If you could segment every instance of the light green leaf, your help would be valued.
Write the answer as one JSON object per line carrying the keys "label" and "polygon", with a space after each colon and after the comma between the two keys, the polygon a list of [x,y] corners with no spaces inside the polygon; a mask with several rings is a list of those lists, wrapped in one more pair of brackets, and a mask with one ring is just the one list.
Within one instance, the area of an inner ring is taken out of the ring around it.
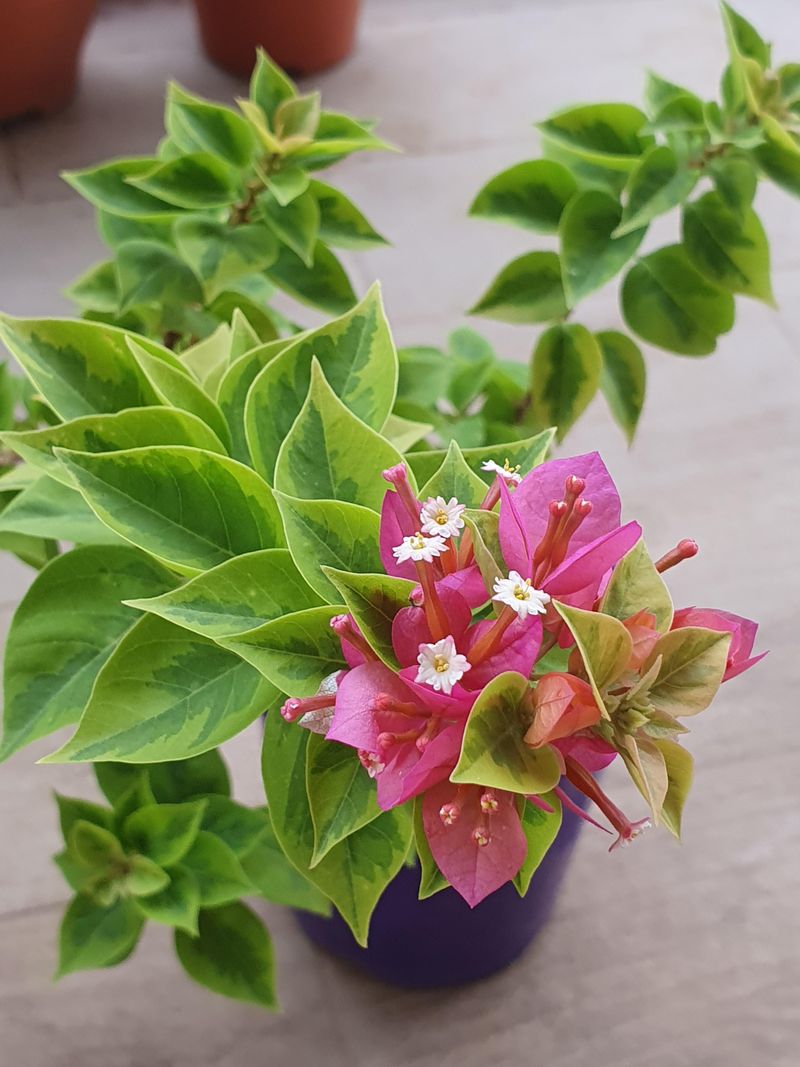
{"label": "light green leaf", "polygon": [[654,741],[646,737],[625,736],[619,749],[620,754],[636,787],[647,802],[656,825],[660,822],[661,812],[668,788],[668,777],[664,757]]}
{"label": "light green leaf", "polygon": [[724,24],[730,47],[736,53],[756,61],[758,65],[765,69],[769,67],[771,62],[771,47],[760,36],[753,26],[727,3],[723,1],[720,5]]}
{"label": "light green leaf", "polygon": [[625,202],[620,221],[612,235],[618,237],[639,229],[685,200],[698,180],[699,172],[681,166],[673,149],[666,145],[658,145],[650,148],[632,171],[626,185],[624,193]]}
{"label": "light green leaf", "polygon": [[588,189],[575,196],[566,207],[559,225],[563,280],[567,303],[571,307],[615,276],[634,254],[644,237],[645,229],[628,230],[624,235],[614,236],[623,214],[619,202],[609,194],[599,189]]}
{"label": "light green leaf", "polygon": [[275,261],[278,251],[276,239],[267,227],[259,223],[235,226],[198,216],[188,216],[177,221],[174,230],[176,243],[183,258],[201,280],[206,300],[211,301],[242,275],[261,271]]}
{"label": "light green leaf", "polygon": [[667,739],[655,739],[653,743],[661,753],[665,763],[668,780],[668,786],[661,812],[661,820],[674,836],[680,838],[682,809],[692,784],[693,772],[693,758],[678,742]]}
{"label": "light green leaf", "polygon": [[531,409],[534,417],[540,425],[557,425],[556,436],[560,442],[593,398],[599,385],[602,362],[601,350],[594,336],[583,326],[576,324],[556,324],[541,334],[535,347],[531,369]]}
{"label": "light green leaf", "polygon": [[287,246],[279,248],[278,259],[265,271],[269,281],[301,303],[331,315],[342,315],[356,303],[357,298],[346,271],[340,261],[322,241],[316,241],[311,261],[308,265]]}
{"label": "light green leaf", "polygon": [[120,538],[100,522],[79,493],[46,475],[42,475],[37,481],[17,495],[0,513],[0,533],[47,537],[74,543],[101,544],[116,544],[120,542]]}
{"label": "light green leaf", "polygon": [[229,797],[212,795],[204,798],[205,808],[201,828],[221,839],[241,861],[268,833],[270,828],[269,815],[264,808],[250,808],[236,802]]}
{"label": "light green leaf", "polygon": [[316,200],[319,211],[319,237],[328,244],[345,249],[367,249],[388,244],[386,239],[376,231],[357,207],[340,190],[319,181],[312,180],[309,190]]}
{"label": "light green leaf", "polygon": [[651,116],[655,116],[667,104],[672,100],[685,94],[687,90],[680,86],[661,77],[652,71],[648,70],[645,77],[645,88],[644,95],[648,112]]}
{"label": "light green leaf", "polygon": [[128,180],[152,171],[158,160],[152,157],[113,160],[107,163],[77,171],[62,172],[62,177],[85,199],[97,207],[118,216],[134,219],[145,219],[149,221],[160,218],[168,218],[176,214],[176,208],[141,189],[135,187]]}
{"label": "light green leaf", "polygon": [[550,748],[530,749],[523,739],[532,721],[531,690],[528,682],[521,674],[506,672],[494,678],[481,692],[469,715],[458,762],[450,777],[453,782],[478,784],[524,794],[540,794],[552,789],[559,781],[561,772],[557,758]]}
{"label": "light green leaf", "polygon": [[784,129],[775,119],[768,115],[762,115],[760,121],[766,140],[754,149],[753,154],[762,172],[773,182],[794,196],[800,197],[800,141],[797,136]]}
{"label": "light green leaf", "polygon": [[322,601],[303,579],[292,560],[290,553],[283,549],[268,549],[235,557],[193,578],[183,585],[161,596],[127,602],[132,606],[159,616],[177,625],[213,639],[242,633],[289,613],[320,605]]}
{"label": "light green leaf", "polygon": [[268,363],[253,382],[247,399],[245,420],[248,443],[256,466],[270,482],[281,445],[303,405],[310,385],[312,359],[316,356],[330,386],[348,408],[369,426],[377,430],[383,425],[393,406],[397,382],[397,357],[377,286],[373,286],[362,301],[348,313],[316,330],[301,336]]}
{"label": "light green leaf", "polygon": [[59,936],[59,961],[56,978],[78,971],[107,966],[130,953],[138,940],[144,922],[133,900],[121,898],[107,908],[97,905],[88,897],[81,894],[74,898],[68,907],[61,924]]}
{"label": "light green leaf", "polygon": [[330,387],[316,358],[312,358],[311,379],[308,395],[289,433],[282,444],[275,467],[275,485],[280,491],[299,498],[348,501],[379,511],[386,490],[381,471],[402,462],[402,456],[387,440],[352,413]]}
{"label": "light green leaf", "polygon": [[227,367],[231,341],[231,327],[226,323],[221,323],[216,329],[203,339],[192,344],[181,352],[179,358],[182,367],[187,368],[193,378],[200,382],[208,395],[213,396],[215,391],[206,385],[209,377],[218,372],[221,365]]}
{"label": "light green leaf", "polygon": [[263,49],[259,48],[257,52],[257,61],[250,80],[249,93],[251,100],[261,108],[267,120],[271,121],[275,110],[283,101],[289,99],[297,94],[296,86],[281,68],[274,63]]}
{"label": "light green leaf", "polygon": [[116,259],[121,313],[144,303],[180,307],[203,303],[203,293],[200,281],[194,273],[170,248],[156,241],[132,240],[120,246]]}
{"label": "light green leaf", "polygon": [[727,207],[718,193],[710,192],[685,206],[683,212],[683,240],[686,251],[694,266],[710,281],[731,292],[748,295],[774,306],[775,302],[771,285],[768,241],[760,220],[752,209],[747,207],[740,217]]}
{"label": "light green leaf", "polygon": [[578,189],[575,179],[566,167],[549,160],[540,159],[517,164],[494,176],[479,192],[469,210],[469,215],[505,222],[541,233],[556,233],[563,209]]}
{"label": "light green leaf", "polygon": [[322,680],[345,666],[339,639],[330,626],[331,619],[342,612],[342,607],[325,605],[294,612],[272,620],[253,630],[221,641],[224,646],[232,650],[257,669],[277,688],[294,696],[309,696],[316,693]]}
{"label": "light green leaf", "polygon": [[[506,459],[511,466],[519,465],[523,474],[537,466],[545,460],[554,437],[554,430],[546,430],[533,436],[518,440],[474,448],[462,448],[462,454],[469,468],[481,477],[487,485],[491,484],[496,476],[493,471],[484,471],[481,463],[492,460],[502,464]],[[410,453],[406,459],[421,485],[427,482],[440,467],[447,454],[445,450],[431,450]]]}
{"label": "light green leaf", "polygon": [[320,111],[320,95],[318,91],[305,94],[297,95],[290,99],[283,100],[276,109],[273,118],[273,125],[276,133],[284,144],[290,142],[293,148],[304,142],[309,142],[315,135],[319,121]]}
{"label": "light green leaf", "polygon": [[433,430],[433,426],[429,423],[424,423],[402,417],[392,412],[387,418],[381,430],[381,435],[393,445],[399,452],[403,453],[419,442]]}
{"label": "light green leaf", "polygon": [[81,308],[113,314],[117,313],[120,303],[115,260],[107,260],[92,267],[82,275],[65,290],[64,294]]}
{"label": "light green leaf", "polygon": [[[299,257],[303,264],[310,268],[314,261],[314,250],[319,235],[320,223],[320,211],[316,199],[310,191],[301,194],[285,205],[281,204],[270,190],[266,190],[258,197],[258,204],[263,220],[273,233]],[[273,262],[277,257],[277,250]]]}
{"label": "light green leaf", "polygon": [[248,392],[254,380],[262,369],[288,347],[296,343],[297,337],[277,339],[257,346],[244,353],[227,368],[219,382],[217,393],[217,402],[224,415],[229,427],[231,436],[231,455],[240,462],[251,463],[251,458],[245,434],[245,408]]}
{"label": "light green leaf", "polygon": [[[167,763],[155,763],[146,768],[147,777],[152,789],[153,799],[161,803],[177,804],[210,794],[228,797],[231,791],[227,768],[219,752],[213,749],[187,759],[173,760]],[[129,773],[139,771],[137,767],[118,763],[117,767],[126,767]],[[100,765],[96,764],[94,769],[96,773]]]}
{"label": "light green leaf", "polygon": [[734,303],[731,295],[708,281],[696,270],[682,245],[671,245],[645,256],[627,273],[622,285],[621,304],[625,320],[631,330],[650,343],[678,354],[694,356],[707,355],[714,351],[718,337],[732,328],[734,317]]}
{"label": "light green leaf", "polygon": [[228,903],[248,893],[251,887],[249,882],[234,851],[220,838],[208,831],[201,830],[197,834],[191,846],[182,859],[182,864],[195,878],[199,891],[201,908],[214,908]]}
{"label": "light green leaf", "polygon": [[305,782],[306,749],[310,736],[309,732],[284,722],[280,716],[274,714],[267,717],[263,748],[262,767],[266,792],[276,836],[284,852],[294,865],[330,898],[350,927],[359,944],[366,945],[370,916],[380,895],[402,866],[408,851],[411,835],[411,821],[402,807],[386,812],[334,846],[314,868],[310,866],[314,849],[314,833]]}
{"label": "light green leaf", "polygon": [[72,824],[67,841],[70,854],[83,866],[91,871],[105,872],[112,864],[124,862],[125,856],[120,843],[116,836],[109,830],[92,822],[79,819]]}
{"label": "light green leaf", "polygon": [[214,748],[249,725],[278,697],[275,690],[257,671],[239,657],[209,641],[153,616],[143,617],[120,642],[98,676],[76,733],[62,748],[42,762],[79,762],[91,760],[115,760],[131,763],[184,759]]}
{"label": "light green leaf", "polygon": [[520,817],[527,844],[527,852],[522,866],[513,879],[515,887],[520,896],[525,896],[535,873],[556,838],[562,824],[562,811],[561,802],[553,791],[543,795],[542,800],[555,810],[551,813],[546,812],[527,800],[522,800],[522,809]]}
{"label": "light green leaf", "polygon": [[189,870],[179,865],[171,868],[168,873],[169,884],[160,891],[137,900],[137,905],[147,918],[153,921],[185,931],[191,935],[196,935],[198,931],[198,917],[200,904],[199,891],[196,880]]}
{"label": "light green leaf", "polygon": [[437,348],[422,346],[409,346],[398,350],[399,372],[397,394],[397,400],[431,409],[433,400],[447,393],[452,369],[452,362],[443,351]]}
{"label": "light green leaf", "polygon": [[536,251],[518,257],[503,268],[480,299],[471,309],[469,313],[512,323],[539,323],[563,316],[567,310],[562,281],[561,265],[557,253],[547,251]]}
{"label": "light green leaf", "polygon": [[661,666],[655,684],[649,689],[649,698],[657,710],[678,717],[694,716],[708,707],[720,686],[725,669],[731,638],[731,634],[694,627],[683,627],[664,634],[657,642],[643,668],[644,674],[658,657],[662,657]]}
{"label": "light green leaf", "polygon": [[320,115],[317,130],[313,142],[298,148],[292,155],[292,159],[311,169],[327,166],[346,155],[356,151],[373,150],[394,150],[392,146],[374,136],[368,128],[347,115],[324,110]]}
{"label": "light green leaf", "polygon": [[285,206],[289,204],[308,189],[310,180],[305,171],[296,166],[288,166],[283,169],[275,170],[268,174],[264,172],[265,184],[280,205]]}
{"label": "light green leaf", "polygon": [[152,446],[99,455],[58,450],[56,454],[70,472],[90,506],[111,529],[182,572],[192,574],[215,566],[231,557],[264,548],[280,547],[283,542],[280,520],[271,491],[256,473],[233,460],[198,449],[176,446]]}
{"label": "light green leaf", "polygon": [[399,610],[410,605],[410,595],[415,583],[405,579],[379,574],[361,574],[349,573],[325,567],[324,572],[339,592],[348,610],[352,614],[362,633],[375,652],[389,667],[396,669],[400,666],[395,655],[392,642],[392,624]]}
{"label": "light green leaf", "polygon": [[565,622],[577,645],[598,707],[607,718],[602,692],[624,672],[632,653],[632,636],[618,619],[600,612],[588,611],[554,601],[554,607]]}
{"label": "light green leaf", "polygon": [[758,182],[758,173],[750,159],[733,156],[724,156],[709,163],[708,170],[717,192],[725,205],[741,218],[752,205]]}
{"label": "light green leaf", "polygon": [[232,999],[256,1004],[271,1011],[278,1009],[274,980],[274,953],[268,932],[256,914],[239,901],[200,912],[197,938],[182,930],[175,930],[175,948],[179,959],[187,974],[196,982],[214,992]]}
{"label": "light green leaf", "polygon": [[296,499],[277,492],[275,496],[283,519],[288,547],[297,566],[307,583],[329,603],[337,603],[338,595],[330,580],[320,570],[324,566],[343,571],[362,573],[379,573],[383,570],[379,549],[379,516],[374,512],[358,505],[337,501],[315,501]]}
{"label": "light green leaf", "polygon": [[643,151],[653,143],[653,137],[641,133],[648,117],[636,107],[623,103],[599,103],[580,106],[564,110],[537,125],[545,139],[556,144],[568,157],[613,171],[629,172],[635,165]]}
{"label": "light green leaf", "polygon": [[124,890],[138,899],[144,898],[160,893],[168,887],[171,877],[155,862],[142,855],[133,855],[128,862],[128,872],[121,880],[121,884]]}
{"label": "light green leaf", "polygon": [[[504,561],[499,539],[499,516],[498,512],[476,509],[468,509],[462,516],[471,536],[475,561],[481,573],[487,590],[493,589],[495,579],[506,576],[506,571],[499,565]],[[500,604],[494,603],[495,614],[499,614],[502,609]]]}
{"label": "light green leaf", "polygon": [[269,817],[269,813],[265,812],[268,822],[268,831],[241,860],[243,869],[259,895],[271,902],[324,915],[330,914],[330,903],[321,891],[304,877],[289,861],[277,841]]}
{"label": "light green leaf", "polygon": [[124,410],[115,414],[85,416],[68,422],[36,430],[2,433],[2,439],[9,448],[56,480],[70,486],[75,484],[66,469],[51,452],[56,447],[76,451],[105,453],[150,445],[166,444],[185,445],[224,454],[224,447],[209,426],[194,414],[172,408],[156,406]]}
{"label": "light green leaf", "polygon": [[[133,239],[159,240],[166,245],[172,245],[172,229],[176,215],[172,215],[159,218],[131,218],[98,208],[96,215],[96,222],[99,236],[108,247],[114,251],[124,242]],[[152,168],[152,159],[149,164]],[[133,188],[127,185],[128,190]]]}
{"label": "light green leaf", "polygon": [[311,817],[314,829],[314,848],[310,866],[315,867],[334,846],[379,816],[382,812],[378,805],[375,784],[362,766],[355,750],[347,746],[328,741],[321,735],[313,734],[308,741],[306,769],[306,786]]}
{"label": "light green leaf", "polygon": [[448,338],[448,351],[452,368],[447,394],[450,401],[459,412],[465,412],[470,405],[484,390],[497,364],[497,357],[495,351],[486,339],[475,331],[467,327],[461,327],[451,332]]}
{"label": "light green leaf", "polygon": [[81,798],[72,798],[56,793],[54,795],[58,806],[60,827],[65,842],[69,841],[71,831],[73,826],[79,821],[88,822],[109,831],[113,828],[113,812],[109,809]]}
{"label": "light green leaf", "polygon": [[655,616],[657,629],[662,632],[668,631],[672,623],[673,607],[668,588],[655,567],[643,540],[639,540],[615,567],[601,602],[600,611],[619,620],[624,620],[641,611],[647,611]]}
{"label": "light green leaf", "polygon": [[619,331],[604,331],[594,334],[602,353],[602,365],[600,377],[600,386],[614,418],[625,434],[629,444],[632,443],[644,403],[646,386],[646,368],[641,351],[632,339]]}
{"label": "light green leaf", "polygon": [[420,499],[424,501],[428,498],[442,496],[446,501],[454,497],[464,506],[476,508],[479,506],[486,494],[486,483],[470,467],[456,442],[452,440],[441,465],[420,490]]}
{"label": "light green leaf", "polygon": [[209,152],[193,152],[159,163],[149,171],[128,179],[131,184],[159,199],[180,208],[199,210],[228,206],[236,199],[238,188],[238,176],[236,170]]}
{"label": "light green leaf", "polygon": [[413,802],[414,843],[420,866],[420,881],[418,899],[423,900],[448,887],[449,883],[438,867],[433,857],[424,829],[422,805],[422,797],[417,796]]}
{"label": "light green leaf", "polygon": [[175,804],[154,804],[145,806],[132,813],[125,821],[123,832],[126,844],[161,866],[170,867],[182,860],[196,838],[205,811],[205,800]]}
{"label": "light green leaf", "polygon": [[188,92],[176,83],[172,82],[168,85],[165,124],[168,131],[183,152],[209,152],[235,167],[246,167],[250,163],[256,148],[256,140],[248,122],[231,109],[205,100]]}
{"label": "light green leaf", "polygon": [[[137,613],[121,603],[122,598],[155,595],[172,585],[174,579],[163,568],[136,550],[125,546],[86,546],[54,558],[38,576],[15,613],[6,642],[3,744],[0,750],[1,760],[26,744],[78,720],[100,668],[137,619]],[[91,600],[86,599],[86,588],[93,590]]]}

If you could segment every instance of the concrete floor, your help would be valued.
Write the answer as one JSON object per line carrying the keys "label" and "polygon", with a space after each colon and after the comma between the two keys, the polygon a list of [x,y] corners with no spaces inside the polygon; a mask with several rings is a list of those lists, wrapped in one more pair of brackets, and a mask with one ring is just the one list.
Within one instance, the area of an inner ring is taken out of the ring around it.
{"label": "concrete floor", "polygon": [[[554,1067],[795,1067],[800,1061],[800,931],[797,917],[800,853],[797,635],[800,422],[800,203],[769,189],[757,201],[773,243],[774,283],[781,311],[738,300],[738,324],[709,360],[687,360],[650,352],[648,403],[635,449],[629,452],[599,401],[568,439],[569,452],[599,447],[620,484],[628,516],[641,520],[656,554],[688,535],[700,541],[701,557],[673,573],[675,601],[724,607],[762,620],[759,647],[773,650],[764,665],[727,687],[689,739],[699,767],[681,848],[661,832],[610,858],[600,837],[585,830],[553,920],[530,953],[508,972],[476,988],[449,993],[403,994],[374,985],[317,954],[278,908],[268,914],[278,951],[283,1015],[273,1018],[208,995],[183,979],[164,932],[148,932],[133,960],[119,969],[78,975],[52,987],[55,929],[66,890],[47,856],[58,847],[51,789],[77,794],[93,789],[85,768],[32,766],[51,744],[26,749],[0,770],[0,1028],[4,1062],[19,1067],[234,1067],[260,1063],[435,1067],[550,1063]],[[639,99],[644,65],[710,95],[723,60],[723,41],[713,0],[404,0],[367,0],[360,46],[349,62],[316,80],[329,106],[382,117],[381,131],[406,149],[405,156],[356,159],[336,171],[338,179],[395,247],[349,259],[359,287],[379,276],[399,342],[440,343],[503,261],[534,244],[522,234],[464,218],[470,197],[490,174],[536,152],[532,120],[577,99]],[[58,179],[58,171],[119,154],[147,153],[160,133],[163,85],[170,76],[211,97],[230,98],[241,86],[206,63],[198,50],[189,10],[183,4],[141,0],[104,4],[88,44],[82,91],[70,110],[49,121],[16,129],[0,145],[0,307],[15,314],[66,313],[59,288],[101,255],[88,208]],[[795,0],[740,0],[740,6],[776,44],[779,61],[800,59],[800,7]],[[242,800],[259,801],[257,733],[251,730],[228,747]],[[0,621],[4,629],[31,573],[4,558],[0,562]],[[582,318],[591,328],[618,323],[614,291],[608,289],[587,302]],[[523,328],[487,328],[506,354],[525,360],[534,335]],[[638,805],[617,774],[622,799]],[[669,240],[670,222],[655,235]]]}

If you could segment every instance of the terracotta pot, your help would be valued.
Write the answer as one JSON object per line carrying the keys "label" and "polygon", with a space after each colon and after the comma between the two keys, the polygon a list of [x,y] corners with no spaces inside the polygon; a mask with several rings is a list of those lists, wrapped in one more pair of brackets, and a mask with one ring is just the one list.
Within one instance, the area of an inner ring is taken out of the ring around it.
{"label": "terracotta pot", "polygon": [[64,107],[75,93],[80,50],[96,5],[96,0],[0,0],[0,122],[28,115],[49,113]]}
{"label": "terracotta pot", "polygon": [[220,66],[244,78],[248,78],[254,64],[256,48],[262,46],[276,62],[291,74],[305,75],[325,69],[341,60],[352,50],[361,0],[195,0],[203,45],[209,57]]}

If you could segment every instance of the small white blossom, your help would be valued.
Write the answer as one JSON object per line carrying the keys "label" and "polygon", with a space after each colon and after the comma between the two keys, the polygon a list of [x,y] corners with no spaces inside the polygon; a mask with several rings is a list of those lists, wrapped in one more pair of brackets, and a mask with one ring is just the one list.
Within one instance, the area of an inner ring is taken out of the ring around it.
{"label": "small white blossom", "polygon": [[465,525],[461,516],[466,507],[460,504],[454,496],[447,502],[440,496],[435,498],[431,497],[424,503],[420,514],[421,528],[424,533],[449,538],[456,536]]}
{"label": "small white blossom", "polygon": [[448,636],[436,643],[422,644],[417,658],[419,666],[416,681],[430,685],[436,690],[449,695],[455,685],[471,667],[465,656],[457,653],[453,636]]}
{"label": "small white blossom", "polygon": [[417,562],[421,561],[430,562],[448,548],[445,539],[441,536],[437,535],[429,537],[418,532],[411,536],[404,537],[403,542],[392,550],[397,561],[401,563],[410,560]]}
{"label": "small white blossom", "polygon": [[492,599],[512,608],[518,615],[520,619],[525,619],[530,615],[545,614],[546,606],[550,601],[550,596],[546,593],[533,587],[530,579],[524,579],[517,571],[511,570],[507,578],[497,578],[494,582],[494,595]]}
{"label": "small white blossom", "polygon": [[519,466],[512,468],[507,458],[502,466],[491,460],[482,463],[482,469],[486,471],[491,471],[500,476],[509,484],[517,485],[522,481],[522,477],[519,472]]}

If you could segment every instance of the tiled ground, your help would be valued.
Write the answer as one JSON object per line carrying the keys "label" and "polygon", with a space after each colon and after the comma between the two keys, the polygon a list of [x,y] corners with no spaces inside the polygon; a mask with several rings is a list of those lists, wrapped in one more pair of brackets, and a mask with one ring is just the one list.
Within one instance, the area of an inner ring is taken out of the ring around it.
{"label": "tiled ground", "polygon": [[[563,1067],[794,1067],[800,1060],[798,884],[800,880],[796,630],[800,589],[797,566],[800,369],[800,206],[771,191],[759,200],[771,235],[780,313],[740,303],[740,321],[712,359],[691,361],[650,353],[649,401],[636,447],[628,453],[599,402],[569,440],[572,451],[600,447],[618,477],[630,515],[642,519],[657,552],[688,534],[700,540],[703,555],[674,575],[676,601],[693,597],[762,619],[762,646],[773,650],[764,666],[728,688],[691,738],[699,772],[682,848],[655,834],[627,853],[608,858],[598,837],[584,833],[552,923],[529,955],[508,972],[482,986],[453,993],[412,995],[379,988],[314,953],[284,914],[272,909],[285,1013],[276,1019],[210,997],[181,979],[164,935],[149,934],[132,962],[117,970],[77,976],[51,988],[55,926],[64,888],[45,857],[57,846],[49,790],[92,788],[81,769],[33,767],[38,752],[23,752],[0,772],[0,1027],[4,1061],[19,1067],[238,1067],[255,1063],[443,1067],[539,1063]],[[645,64],[709,93],[724,51],[713,0],[367,0],[361,45],[349,63],[317,79],[330,105],[383,117],[384,134],[406,148],[406,155],[352,161],[337,176],[396,245],[353,261],[359,284],[380,276],[399,341],[440,342],[500,263],[529,244],[515,233],[464,219],[468,199],[487,175],[536,151],[532,120],[567,102],[611,96],[635,99]],[[82,93],[68,112],[45,123],[18,128],[0,144],[0,307],[17,314],[66,313],[59,288],[100,254],[86,209],[56,175],[115,153],[147,152],[158,136],[164,80],[171,76],[208,95],[232,96],[239,86],[200,57],[188,9],[180,3],[105,3],[88,44]],[[800,12],[796,0],[748,0],[739,5],[776,41],[779,59],[800,58]],[[251,731],[230,748],[241,797],[258,799],[257,735]],[[4,559],[0,563],[0,623],[3,629],[30,576]],[[488,329],[506,353],[525,359],[532,337],[524,329]],[[603,292],[586,307],[589,326],[617,322],[613,293]]]}

